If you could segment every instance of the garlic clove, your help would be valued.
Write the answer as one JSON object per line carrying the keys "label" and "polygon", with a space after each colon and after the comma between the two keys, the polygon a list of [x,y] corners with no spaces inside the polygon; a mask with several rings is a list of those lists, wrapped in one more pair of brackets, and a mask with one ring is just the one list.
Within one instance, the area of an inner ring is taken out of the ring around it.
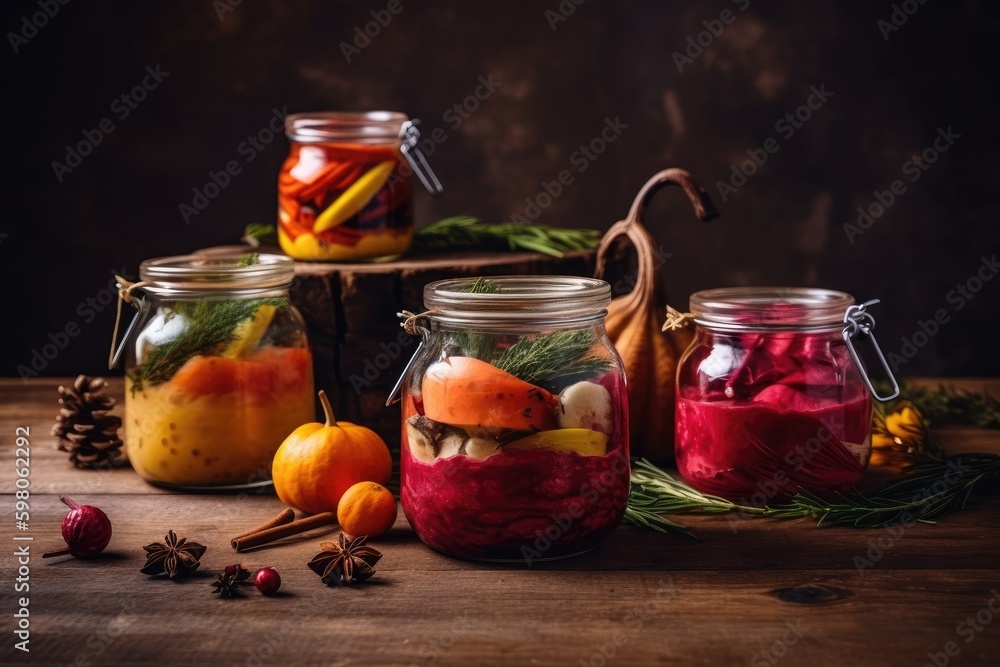
{"label": "garlic clove", "polygon": [[591,382],[583,381],[572,385],[563,390],[559,397],[559,409],[557,413],[557,421],[560,429],[579,428],[602,432],[606,435],[610,435],[612,431],[612,402],[610,394],[606,388],[601,385]]}
{"label": "garlic clove", "polygon": [[475,437],[471,437],[464,442],[462,449],[462,453],[474,459],[482,460],[500,453],[500,442],[491,438]]}
{"label": "garlic clove", "polygon": [[[418,460],[429,464],[435,460],[437,448],[431,438],[414,423],[414,418],[411,419],[407,421],[406,429],[407,441],[412,456]],[[416,419],[421,417],[415,416]]]}

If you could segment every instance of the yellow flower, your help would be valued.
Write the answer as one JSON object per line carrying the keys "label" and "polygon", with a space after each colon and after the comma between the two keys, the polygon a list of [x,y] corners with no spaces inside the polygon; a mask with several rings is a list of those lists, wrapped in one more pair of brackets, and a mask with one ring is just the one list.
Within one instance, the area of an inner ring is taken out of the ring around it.
{"label": "yellow flower", "polygon": [[886,449],[894,447],[897,444],[890,434],[873,431],[872,438],[872,446],[876,449]]}
{"label": "yellow flower", "polygon": [[925,424],[921,414],[915,407],[907,406],[886,416],[886,429],[891,436],[895,444],[907,447],[914,447],[920,444],[925,436]]}

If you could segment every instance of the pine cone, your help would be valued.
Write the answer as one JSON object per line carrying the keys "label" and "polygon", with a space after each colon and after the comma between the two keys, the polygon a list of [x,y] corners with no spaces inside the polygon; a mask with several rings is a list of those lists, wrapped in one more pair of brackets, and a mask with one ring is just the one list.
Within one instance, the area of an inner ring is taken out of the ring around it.
{"label": "pine cone", "polygon": [[120,463],[122,456],[121,450],[122,442],[118,434],[122,421],[120,417],[109,414],[117,402],[114,397],[100,394],[108,384],[103,378],[91,378],[85,375],[79,375],[71,387],[58,386],[60,409],[51,433],[58,438],[58,449],[70,453],[70,461],[78,468],[109,467]]}

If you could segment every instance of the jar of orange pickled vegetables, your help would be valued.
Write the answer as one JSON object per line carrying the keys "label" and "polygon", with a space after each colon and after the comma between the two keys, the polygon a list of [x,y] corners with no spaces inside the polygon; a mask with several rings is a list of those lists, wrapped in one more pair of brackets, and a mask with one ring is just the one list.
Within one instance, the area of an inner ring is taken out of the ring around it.
{"label": "jar of orange pickled vegetables", "polygon": [[400,112],[373,111],[369,112],[333,112],[294,114],[286,117],[286,134],[290,141],[290,152],[281,169],[278,182],[278,227],[280,246],[290,256],[299,260],[324,261],[383,261],[397,258],[409,249],[413,237],[412,174],[416,174],[431,194],[438,195],[443,190],[419,149],[416,123]]}
{"label": "jar of orange pickled vegetables", "polygon": [[159,485],[187,489],[246,488],[270,484],[270,463],[281,442],[299,425],[315,420],[312,364],[303,319],[288,299],[295,266],[291,259],[277,254],[216,256],[191,255],[147,260],[140,265],[140,283],[120,282],[120,296],[138,311],[112,361],[127,350],[124,442],[131,465],[145,480]]}

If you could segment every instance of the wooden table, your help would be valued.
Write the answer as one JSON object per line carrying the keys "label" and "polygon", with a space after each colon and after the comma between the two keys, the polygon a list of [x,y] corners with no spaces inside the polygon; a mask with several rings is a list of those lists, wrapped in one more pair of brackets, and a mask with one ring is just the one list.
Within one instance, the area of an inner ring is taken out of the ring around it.
{"label": "wooden table", "polygon": [[[4,454],[0,485],[3,496],[2,604],[2,664],[59,665],[561,665],[925,665],[998,665],[1000,656],[1000,501],[991,498],[934,526],[917,525],[894,537],[888,531],[815,527],[808,523],[749,520],[734,524],[724,517],[681,517],[702,539],[691,541],[623,526],[598,550],[576,559],[524,568],[464,562],[433,553],[416,539],[401,514],[395,528],[376,545],[385,552],[375,580],[355,588],[326,588],[306,566],[324,532],[313,533],[296,543],[236,556],[228,538],[276,514],[282,505],[270,492],[233,495],[178,495],[145,484],[130,469],[95,473],[73,469],[48,434],[56,409],[56,379],[24,383],[17,379],[0,381],[0,423]],[[102,507],[114,522],[114,538],[103,559],[40,559],[42,551],[60,548],[59,524],[65,513],[59,494]],[[143,562],[142,545],[160,540],[168,528],[208,545],[202,575],[180,582],[150,580],[138,572]],[[210,593],[213,574],[234,561],[251,568],[274,565],[284,578],[281,595],[268,599],[253,591],[242,599],[223,600]],[[31,427],[30,530],[14,531],[14,433],[17,426]],[[1000,433],[962,427],[939,432],[950,451],[1000,451]],[[29,596],[30,654],[15,650],[14,617],[20,596]],[[13,550],[26,543],[30,548],[29,594],[12,591],[19,570]],[[966,381],[957,386],[999,392],[999,381]],[[853,558],[879,554],[872,565],[859,573]],[[13,542],[14,532],[34,541]]]}

